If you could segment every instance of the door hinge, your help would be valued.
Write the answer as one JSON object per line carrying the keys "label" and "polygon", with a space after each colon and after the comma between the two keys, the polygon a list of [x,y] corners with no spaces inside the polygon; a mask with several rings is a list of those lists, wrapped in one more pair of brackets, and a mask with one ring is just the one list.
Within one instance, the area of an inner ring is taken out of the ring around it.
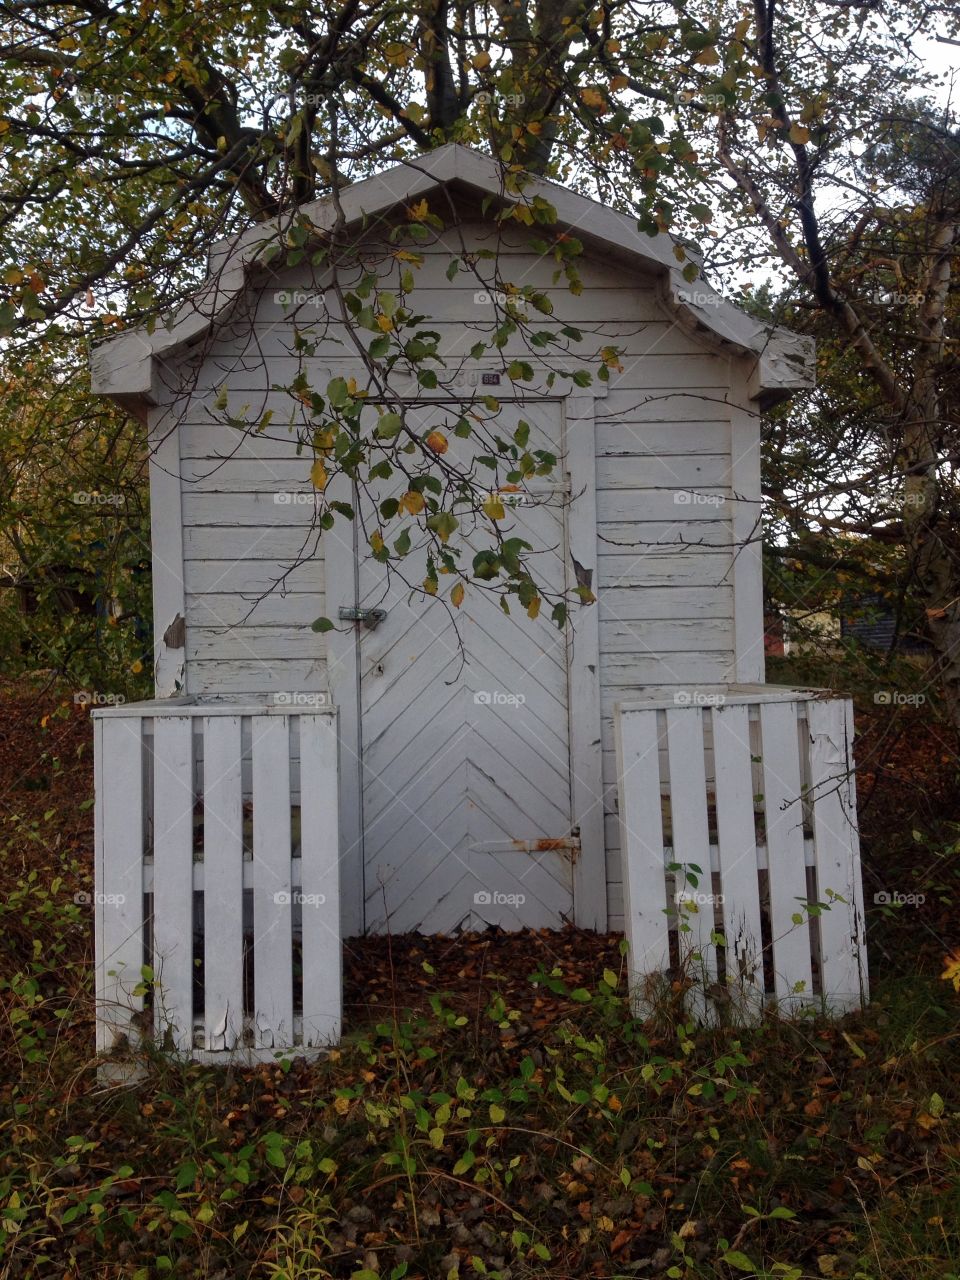
{"label": "door hinge", "polygon": [[574,828],[568,836],[555,838],[518,839],[488,842],[470,847],[477,852],[502,853],[508,852],[539,853],[556,851],[569,853],[571,861],[575,861],[581,850],[580,828]]}

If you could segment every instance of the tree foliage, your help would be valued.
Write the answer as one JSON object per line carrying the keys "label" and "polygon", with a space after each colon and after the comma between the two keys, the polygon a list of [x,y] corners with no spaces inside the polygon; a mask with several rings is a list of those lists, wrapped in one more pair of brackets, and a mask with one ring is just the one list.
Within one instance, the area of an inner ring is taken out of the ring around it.
{"label": "tree foliage", "polygon": [[[10,347],[76,342],[158,315],[196,285],[209,248],[250,222],[281,216],[294,224],[297,209],[392,161],[454,139],[489,149],[510,183],[526,169],[563,181],[635,217],[642,231],[698,238],[709,270],[724,281],[771,275],[791,307],[791,322],[819,335],[825,388],[814,402],[815,442],[802,440],[788,414],[772,430],[790,433],[790,475],[772,473],[769,485],[781,534],[795,542],[839,533],[904,548],[898,572],[927,621],[955,717],[960,718],[960,580],[953,537],[955,442],[952,396],[958,186],[953,119],[923,100],[933,83],[912,51],[916,37],[956,42],[959,16],[951,4],[815,4],[810,0],[742,4],[509,0],[477,5],[447,1],[207,5],[171,0],[155,5],[0,4],[0,136],[4,157],[0,316]],[[430,493],[444,460],[435,450],[412,492]],[[343,459],[346,438],[337,433],[320,456]],[[377,353],[393,340],[384,329],[364,343]],[[692,280],[699,270],[678,242],[675,252]],[[881,298],[901,293],[921,300],[898,307]],[[363,329],[367,304],[359,293],[355,319]]]}

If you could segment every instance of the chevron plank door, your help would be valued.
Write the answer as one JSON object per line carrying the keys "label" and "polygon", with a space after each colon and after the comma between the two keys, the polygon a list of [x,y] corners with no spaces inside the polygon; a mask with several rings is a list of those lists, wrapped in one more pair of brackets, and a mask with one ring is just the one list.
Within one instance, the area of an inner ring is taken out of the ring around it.
{"label": "chevron plank door", "polygon": [[[442,932],[494,922],[506,928],[558,926],[572,915],[572,853],[567,636],[550,621],[548,605],[532,620],[512,597],[510,617],[502,611],[497,593],[470,579],[461,608],[449,606],[450,576],[440,575],[440,594],[432,599],[415,590],[427,574],[425,539],[400,562],[402,578],[361,552],[358,565],[359,606],[386,610],[386,618],[373,629],[359,626],[360,733],[365,919],[366,930]],[[497,434],[508,438],[521,420],[530,424],[529,449],[546,448],[559,458],[550,477],[532,477],[523,496],[504,494],[503,537],[521,537],[532,545],[536,581],[559,595],[566,584],[561,404],[555,402],[503,405],[496,423]],[[423,429],[440,428],[451,442],[446,458],[492,477],[474,458],[486,450],[479,440],[453,436],[457,413],[436,404],[420,410]],[[458,512],[460,544],[467,564],[490,539],[470,511]],[[373,515],[373,502],[401,492],[389,482],[359,502],[365,517]]]}

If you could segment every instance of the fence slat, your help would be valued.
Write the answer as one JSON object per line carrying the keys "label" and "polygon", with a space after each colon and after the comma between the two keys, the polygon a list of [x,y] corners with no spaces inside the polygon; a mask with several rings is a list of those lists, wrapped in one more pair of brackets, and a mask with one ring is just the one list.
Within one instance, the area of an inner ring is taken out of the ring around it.
{"label": "fence slat", "polygon": [[254,916],[253,922],[254,1018],[257,1045],[263,1047],[293,1045],[293,1031],[291,864],[290,751],[289,716],[254,718],[252,724]]}
{"label": "fence slat", "polygon": [[[687,893],[697,895],[688,909],[676,901],[670,909],[676,908],[681,956],[699,955],[693,972],[696,982],[690,993],[691,1011],[700,1021],[708,1014],[703,987],[716,978],[716,948],[711,938],[715,925],[712,897],[711,860],[706,792],[706,780],[702,709],[698,706],[666,710],[668,764],[670,784],[673,861],[685,868],[676,874],[675,888],[676,896]],[[695,888],[686,880],[686,869],[692,865],[700,870],[691,872],[698,882]],[[682,931],[685,924],[690,932]]]}
{"label": "fence slat", "polygon": [[865,997],[861,960],[865,956],[861,880],[855,807],[851,807],[851,790],[848,777],[852,752],[847,736],[847,713],[849,704],[841,700],[822,700],[808,703],[810,777],[817,876],[819,901],[830,902],[829,889],[846,901],[836,902],[819,917],[823,995],[829,1006],[840,1009],[857,1008]]}
{"label": "fence slat", "polygon": [[619,816],[624,874],[623,892],[624,898],[625,933],[629,948],[628,961],[635,999],[643,995],[639,980],[649,973],[667,969],[669,965],[669,947],[659,766],[660,738],[656,711],[643,710],[620,713],[615,718],[618,770]]}
{"label": "fence slat", "polygon": [[[812,965],[808,918],[803,906],[807,899],[801,799],[801,781],[796,706],[792,703],[769,703],[760,706],[761,746],[773,959],[777,999],[788,1005],[812,999]],[[796,924],[792,918],[797,913],[802,914],[802,923]]]}
{"label": "fence slat", "polygon": [[231,1050],[240,1042],[243,1028],[243,885],[243,823],[241,773],[241,718],[220,716],[202,718],[204,755],[203,791],[204,963],[204,1037],[207,1050]]}
{"label": "fence slat", "polygon": [[716,804],[727,983],[734,1005],[748,1020],[755,1017],[763,1003],[762,938],[748,705],[714,706],[712,719],[716,781]]}
{"label": "fence slat", "polygon": [[130,1035],[131,1014],[142,1009],[143,999],[131,993],[140,981],[143,958],[143,859],[142,760],[141,718],[94,720],[95,770],[95,941],[96,963],[97,1052],[108,1052],[118,1038]]}
{"label": "fence slat", "polygon": [[157,984],[155,1018],[158,1041],[163,1042],[168,1028],[177,1049],[189,1050],[193,1043],[193,829],[192,720],[185,716],[155,718],[153,729],[154,826],[153,919],[154,955],[153,965]]}
{"label": "fence slat", "polygon": [[340,1034],[342,1002],[342,973],[337,762],[337,721],[333,716],[300,715],[301,874],[302,902],[303,1042],[305,1047],[336,1042]]}

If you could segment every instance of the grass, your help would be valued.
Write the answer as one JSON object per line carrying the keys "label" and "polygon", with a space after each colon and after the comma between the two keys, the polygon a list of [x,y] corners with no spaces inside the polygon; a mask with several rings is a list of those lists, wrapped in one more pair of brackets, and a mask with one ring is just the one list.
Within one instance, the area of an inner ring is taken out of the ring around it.
{"label": "grass", "polygon": [[[39,730],[35,713],[17,705],[8,722],[36,744],[27,786],[7,793],[0,840],[0,1277],[279,1278],[606,1277],[838,1277],[853,1280],[947,1280],[960,1274],[960,997],[941,978],[942,938],[906,915],[873,915],[880,979],[868,1010],[837,1022],[769,1019],[755,1029],[697,1028],[687,1022],[675,990],[665,985],[652,1021],[632,1018],[617,940],[576,933],[372,944],[352,957],[352,991],[365,990],[340,1049],[319,1063],[289,1062],[247,1070],[202,1068],[148,1049],[137,1084],[104,1087],[93,1060],[90,911],[75,895],[89,890],[89,777],[86,727],[68,711]],[[891,835],[890,861],[922,846],[908,833]],[[884,851],[867,827],[873,861],[882,868]]]}

